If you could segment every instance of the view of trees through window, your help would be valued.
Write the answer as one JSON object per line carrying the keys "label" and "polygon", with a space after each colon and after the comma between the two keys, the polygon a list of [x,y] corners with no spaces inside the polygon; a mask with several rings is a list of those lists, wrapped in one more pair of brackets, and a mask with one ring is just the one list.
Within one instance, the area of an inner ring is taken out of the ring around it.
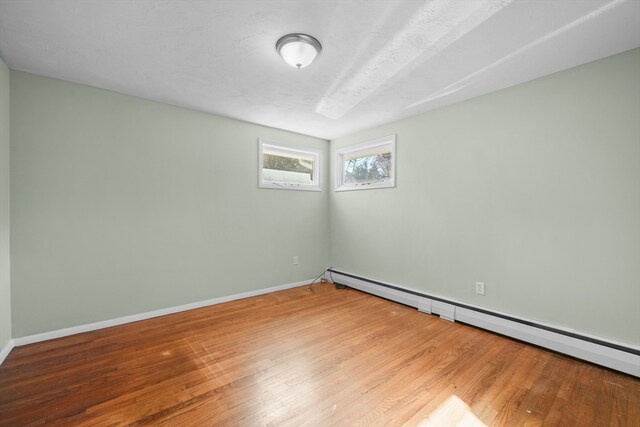
{"label": "view of trees through window", "polygon": [[313,161],[309,159],[296,158],[264,153],[264,161],[263,168],[268,169],[309,174],[311,179],[313,172]]}
{"label": "view of trees through window", "polygon": [[344,184],[383,182],[391,179],[392,168],[391,153],[388,152],[349,159],[344,161]]}
{"label": "view of trees through window", "polygon": [[277,182],[286,182],[311,183],[313,179],[313,159],[301,157],[292,157],[280,155],[264,153],[263,158],[263,173],[266,180]]}

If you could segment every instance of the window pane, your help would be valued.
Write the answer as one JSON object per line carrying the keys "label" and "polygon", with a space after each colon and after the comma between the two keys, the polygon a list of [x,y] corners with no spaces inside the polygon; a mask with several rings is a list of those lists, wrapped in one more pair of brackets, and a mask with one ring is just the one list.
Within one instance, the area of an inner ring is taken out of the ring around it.
{"label": "window pane", "polygon": [[320,150],[303,147],[284,146],[259,139],[258,144],[259,159],[258,168],[258,186],[261,188],[310,191],[321,191],[320,178],[321,155]]}
{"label": "window pane", "polygon": [[313,158],[302,155],[298,156],[288,156],[280,154],[273,154],[265,152],[263,155],[263,177],[264,181],[293,183],[304,184],[313,184],[313,171],[314,163]]}
{"label": "window pane", "polygon": [[357,184],[383,182],[391,180],[392,169],[391,152],[384,153],[376,153],[344,160],[344,184]]}
{"label": "window pane", "polygon": [[395,187],[395,157],[396,139],[394,134],[381,138],[336,149],[336,191],[363,190]]}

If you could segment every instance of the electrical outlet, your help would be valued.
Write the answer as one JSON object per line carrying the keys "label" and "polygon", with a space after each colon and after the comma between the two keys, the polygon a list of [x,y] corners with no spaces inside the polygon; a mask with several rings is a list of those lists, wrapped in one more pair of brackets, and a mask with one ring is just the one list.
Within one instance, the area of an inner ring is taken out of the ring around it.
{"label": "electrical outlet", "polygon": [[293,263],[294,265],[298,265],[298,256],[293,256]]}
{"label": "electrical outlet", "polygon": [[476,282],[476,294],[483,295],[485,295],[485,283],[483,282]]}

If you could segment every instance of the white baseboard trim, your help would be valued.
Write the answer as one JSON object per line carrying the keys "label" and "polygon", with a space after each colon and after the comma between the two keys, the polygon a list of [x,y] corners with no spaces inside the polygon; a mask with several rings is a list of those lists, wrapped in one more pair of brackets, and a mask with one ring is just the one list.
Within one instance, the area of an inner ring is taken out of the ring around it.
{"label": "white baseboard trim", "polygon": [[189,310],[223,303],[292,288],[302,286],[310,283],[312,279],[308,280],[251,291],[241,293],[172,307],[165,308],[148,312],[126,316],[108,320],[66,328],[38,334],[15,338],[12,340],[13,346],[20,346],[63,337],[129,323]]}
{"label": "white baseboard trim", "polygon": [[[549,328],[576,334],[571,329],[557,326],[545,325],[526,319],[503,313],[493,312],[485,309],[449,299],[450,303],[445,302],[446,298],[437,297],[438,300],[418,295],[420,292],[392,284],[375,284],[376,280],[352,277],[333,271],[326,277],[350,287],[413,307],[430,314],[436,314],[447,320],[458,321],[508,336],[603,366],[640,377],[640,355],[591,342],[588,338],[638,351],[638,347],[614,342],[603,338],[582,334],[583,339],[544,329]],[[515,320],[505,319],[505,315]]]}
{"label": "white baseboard trim", "polygon": [[1,365],[14,347],[15,346],[14,341],[13,339],[10,339],[7,343],[1,351],[0,349],[0,365]]}

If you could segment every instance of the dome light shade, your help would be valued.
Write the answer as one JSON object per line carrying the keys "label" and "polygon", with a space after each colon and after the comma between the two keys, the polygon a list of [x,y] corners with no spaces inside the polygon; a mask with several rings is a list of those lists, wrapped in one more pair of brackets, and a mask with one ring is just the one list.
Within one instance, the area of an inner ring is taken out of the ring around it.
{"label": "dome light shade", "polygon": [[291,66],[298,69],[303,68],[311,64],[320,53],[322,49],[321,45],[318,40],[311,36],[305,34],[295,33],[284,36],[277,41],[276,45],[276,49],[283,59]]}

